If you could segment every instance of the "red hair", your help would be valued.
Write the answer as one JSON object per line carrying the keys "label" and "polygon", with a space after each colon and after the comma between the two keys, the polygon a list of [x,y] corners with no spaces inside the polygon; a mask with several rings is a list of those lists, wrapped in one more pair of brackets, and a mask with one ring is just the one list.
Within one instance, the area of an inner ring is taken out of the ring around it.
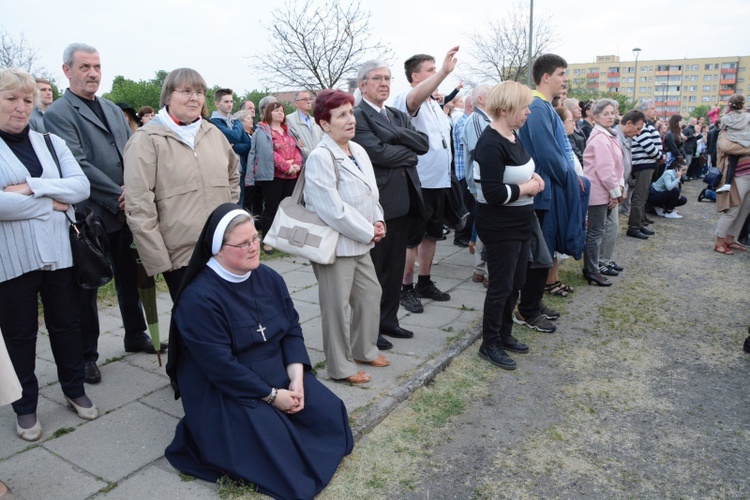
{"label": "red hair", "polygon": [[319,126],[321,121],[325,121],[330,122],[332,110],[336,109],[348,103],[354,106],[354,96],[341,90],[326,89],[318,93],[315,98],[314,115],[315,121]]}

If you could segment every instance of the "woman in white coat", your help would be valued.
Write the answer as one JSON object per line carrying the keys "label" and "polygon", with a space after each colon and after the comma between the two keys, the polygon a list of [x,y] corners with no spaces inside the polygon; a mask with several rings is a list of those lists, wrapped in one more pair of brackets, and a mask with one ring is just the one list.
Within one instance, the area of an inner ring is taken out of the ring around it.
{"label": "woman in white coat", "polygon": [[304,196],[307,208],[316,212],[325,223],[340,233],[336,251],[336,262],[330,265],[312,264],[318,281],[327,372],[332,379],[358,383],[370,382],[370,375],[358,369],[356,363],[365,363],[375,367],[384,367],[390,364],[387,358],[380,354],[376,344],[379,330],[379,308],[381,289],[368,251],[385,236],[382,208],[379,203],[379,194],[372,166],[367,154],[361,146],[350,141],[355,135],[354,98],[344,91],[327,89],[320,92],[316,97],[314,116],[324,133],[321,143],[310,153],[305,166],[305,181]]}

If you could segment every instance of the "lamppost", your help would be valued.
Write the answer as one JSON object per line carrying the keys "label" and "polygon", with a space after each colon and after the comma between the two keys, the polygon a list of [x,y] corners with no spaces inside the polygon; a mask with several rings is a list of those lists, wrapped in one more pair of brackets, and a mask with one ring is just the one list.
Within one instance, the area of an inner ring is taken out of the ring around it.
{"label": "lamppost", "polygon": [[527,84],[529,88],[532,88],[532,66],[533,44],[533,0],[530,0],[529,27],[528,53],[527,80]]}
{"label": "lamppost", "polygon": [[638,59],[641,49],[637,47],[631,50],[635,57],[635,74],[634,78],[633,99],[633,105],[635,109],[636,103],[636,86],[638,82]]}

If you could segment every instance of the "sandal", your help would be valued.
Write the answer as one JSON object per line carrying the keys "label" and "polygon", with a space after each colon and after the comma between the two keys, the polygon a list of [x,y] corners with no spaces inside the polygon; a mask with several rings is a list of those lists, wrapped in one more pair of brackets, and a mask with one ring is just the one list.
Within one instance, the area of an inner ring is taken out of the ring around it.
{"label": "sandal", "polygon": [[715,245],[714,250],[716,252],[726,255],[734,255],[734,252],[728,248],[725,244],[717,244],[719,245]]}
{"label": "sandal", "polygon": [[369,364],[375,367],[386,367],[390,365],[390,361],[383,355],[379,355],[378,357],[371,361],[364,361],[354,360],[358,363]]}
{"label": "sandal", "polygon": [[747,251],[746,247],[740,244],[735,241],[733,241],[733,242],[725,246],[729,249],[731,249],[741,251]]}
{"label": "sandal", "polygon": [[343,381],[348,382],[352,384],[362,384],[370,382],[371,378],[369,374],[361,370],[354,375],[347,377],[343,379],[338,379],[339,381]]}
{"label": "sandal", "polygon": [[560,281],[545,285],[545,292],[550,294],[554,296],[563,297],[563,298],[568,297],[568,291],[564,287]]}
{"label": "sandal", "polygon": [[566,284],[564,284],[560,281],[556,281],[555,284],[562,287],[563,290],[569,293],[573,293],[575,291],[574,288]]}

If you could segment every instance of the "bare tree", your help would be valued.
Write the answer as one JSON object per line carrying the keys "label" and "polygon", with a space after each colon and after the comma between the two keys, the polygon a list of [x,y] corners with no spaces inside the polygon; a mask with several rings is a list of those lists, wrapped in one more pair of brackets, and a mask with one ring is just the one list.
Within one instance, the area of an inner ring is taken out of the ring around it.
{"label": "bare tree", "polygon": [[[470,42],[468,51],[471,60],[466,69],[466,81],[473,85],[508,80],[525,82],[528,68],[529,16],[528,4],[518,3],[501,20],[489,19],[486,30],[480,30],[467,34]],[[533,30],[533,58],[547,52],[558,41],[549,17],[536,15]]]}
{"label": "bare tree", "polygon": [[23,32],[17,40],[12,37],[6,30],[0,27],[0,67],[5,68],[15,67],[24,69],[36,77],[45,77],[49,78],[49,73],[44,66],[39,64],[39,59],[38,50],[29,45]]}
{"label": "bare tree", "polygon": [[269,31],[269,39],[274,48],[257,57],[252,67],[262,75],[261,79],[271,87],[316,91],[320,89],[337,87],[342,78],[354,75],[359,64],[365,60],[374,58],[387,60],[393,57],[391,50],[379,40],[373,42],[369,23],[370,12],[362,10],[359,2],[355,0],[346,6],[338,0],[329,0],[317,6],[310,0],[299,3],[293,0],[287,0],[285,6],[273,10],[271,26],[265,26]]}

